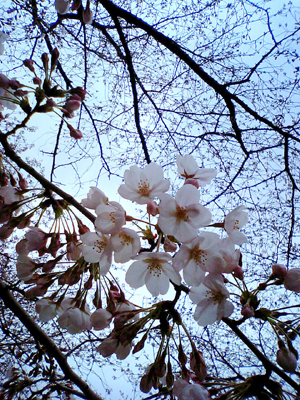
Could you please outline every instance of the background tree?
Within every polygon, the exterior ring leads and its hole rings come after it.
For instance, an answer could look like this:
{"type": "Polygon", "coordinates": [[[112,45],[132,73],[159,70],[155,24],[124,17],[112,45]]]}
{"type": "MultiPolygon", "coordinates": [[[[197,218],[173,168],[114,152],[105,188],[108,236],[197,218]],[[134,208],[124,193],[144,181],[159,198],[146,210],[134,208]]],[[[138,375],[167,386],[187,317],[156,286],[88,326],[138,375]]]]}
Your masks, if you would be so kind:
{"type": "MultiPolygon", "coordinates": [[[[76,1],[70,5],[64,1],[15,1],[1,3],[3,14],[1,20],[2,72],[11,79],[15,78],[31,87],[33,77],[43,79],[42,86],[48,98],[56,100],[44,106],[40,91],[24,88],[30,93],[16,93],[17,87],[9,87],[15,93],[11,98],[18,107],[11,115],[4,109],[0,137],[4,159],[2,171],[12,181],[13,168],[32,177],[31,189],[34,185],[45,201],[42,216],[49,218],[49,230],[57,213],[57,199],[64,199],[92,223],[96,217],[74,199],[86,196],[87,184],[100,186],[106,177],[119,186],[124,169],[133,164],[144,166],[154,161],[163,166],[172,183],[171,192],[175,193],[180,183],[175,179],[176,155],[192,154],[200,167],[213,167],[219,172],[212,186],[201,188],[201,203],[211,210],[217,224],[236,206],[243,204],[249,210],[250,221],[246,228],[249,243],[243,247],[243,264],[249,292],[269,278],[272,264],[280,263],[290,267],[297,266],[299,247],[297,238],[299,233],[299,112],[297,107],[299,90],[299,57],[296,50],[299,40],[299,8],[295,2],[242,1],[180,2],[112,2],[108,0],[86,2],[76,1]],[[74,119],[69,119],[73,110],[56,84],[71,95],[80,85],[87,93],[81,97],[74,119]],[[22,153],[21,137],[25,137],[29,147],[34,143],[39,151],[22,153]],[[51,83],[45,83],[46,63],[45,52],[50,56],[51,83]],[[32,158],[40,160],[45,169],[31,167],[32,158]]],[[[279,388],[271,389],[270,372],[275,373],[288,384],[284,389],[296,396],[299,387],[295,381],[274,365],[274,350],[277,340],[266,315],[257,313],[256,319],[247,324],[237,316],[241,308],[237,299],[235,321],[224,319],[229,329],[225,338],[220,332],[221,325],[195,331],[195,321],[191,318],[191,332],[199,349],[206,345],[204,353],[210,376],[221,377],[224,391],[215,390],[216,395],[227,392],[227,398],[239,398],[241,386],[245,395],[256,395],[251,381],[244,381],[250,373],[257,376],[267,396],[279,398],[279,388]],[[236,348],[235,335],[254,353],[255,357],[236,348]],[[232,380],[244,383],[234,389],[232,380]]],[[[58,349],[65,339],[54,323],[49,336],[54,337],[58,346],[51,352],[46,338],[38,337],[38,327],[22,320],[23,328],[14,317],[20,318],[11,297],[11,290],[31,314],[31,303],[24,299],[25,286],[16,280],[14,265],[16,258],[6,241],[2,250],[2,298],[12,314],[2,308],[3,354],[13,354],[17,358],[23,374],[17,384],[10,382],[11,395],[4,386],[5,396],[13,396],[13,391],[31,390],[30,396],[46,396],[50,393],[73,393],[68,384],[78,385],[84,398],[96,398],[64,363],[66,359],[58,349]],[[28,374],[39,377],[28,384],[28,374]],[[28,331],[35,340],[25,339],[28,331]],[[58,362],[63,372],[56,372],[58,362]]],[[[299,302],[289,293],[260,285],[261,306],[272,310],[299,302]]],[[[87,332],[81,344],[73,343],[80,349],[89,343],[89,350],[93,355],[100,339],[87,332]]],[[[178,291],[180,313],[186,317],[187,300],[183,295],[185,288],[181,287],[178,291]]],[[[288,326],[279,327],[274,318],[281,316],[273,314],[273,329],[293,335],[288,326]]],[[[6,107],[6,82],[2,76],[0,100],[6,107]]],[[[299,328],[296,314],[287,318],[295,331],[299,328]]],[[[184,370],[183,353],[177,369],[184,370]]],[[[37,212],[31,222],[36,223],[42,215],[37,212]]],[[[185,352],[189,342],[182,341],[185,352]]],[[[213,380],[213,389],[221,389],[213,380]]],[[[66,213],[65,203],[59,205],[66,213]]],[[[211,389],[208,378],[204,384],[211,389]]],[[[155,341],[157,326],[152,337],[155,341]]],[[[7,356],[2,361],[7,366],[7,356]]]]}

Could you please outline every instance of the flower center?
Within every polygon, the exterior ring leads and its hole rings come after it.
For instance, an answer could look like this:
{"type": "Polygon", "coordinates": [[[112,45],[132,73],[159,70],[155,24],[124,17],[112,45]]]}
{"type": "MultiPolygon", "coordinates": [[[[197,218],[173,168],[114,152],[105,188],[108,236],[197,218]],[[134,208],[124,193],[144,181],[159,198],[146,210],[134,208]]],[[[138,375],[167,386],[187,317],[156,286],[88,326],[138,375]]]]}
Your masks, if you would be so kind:
{"type": "Polygon", "coordinates": [[[138,186],[138,190],[141,195],[145,197],[148,197],[150,193],[150,186],[147,179],[145,181],[141,180],[139,182],[138,186]]]}
{"type": "Polygon", "coordinates": [[[188,211],[186,205],[185,207],[181,207],[177,205],[176,208],[175,216],[177,220],[178,221],[182,221],[187,222],[189,220],[188,211]]]}
{"type": "Polygon", "coordinates": [[[196,248],[195,248],[191,250],[191,258],[198,264],[206,265],[207,259],[207,252],[203,250],[196,248]]]}
{"type": "Polygon", "coordinates": [[[147,268],[150,274],[153,276],[159,277],[161,274],[161,265],[160,260],[156,259],[147,259],[149,260],[144,260],[148,263],[148,267],[147,268]]]}
{"type": "Polygon", "coordinates": [[[93,250],[94,250],[100,254],[101,253],[102,253],[105,248],[107,244],[107,241],[105,237],[102,241],[98,240],[95,241],[93,246],[93,250]]]}
{"type": "Polygon", "coordinates": [[[122,231],[119,235],[119,237],[121,240],[121,244],[124,246],[132,244],[134,240],[129,236],[127,235],[123,232],[122,231]]]}
{"type": "Polygon", "coordinates": [[[239,230],[239,220],[236,220],[234,223],[233,230],[239,230]]]}

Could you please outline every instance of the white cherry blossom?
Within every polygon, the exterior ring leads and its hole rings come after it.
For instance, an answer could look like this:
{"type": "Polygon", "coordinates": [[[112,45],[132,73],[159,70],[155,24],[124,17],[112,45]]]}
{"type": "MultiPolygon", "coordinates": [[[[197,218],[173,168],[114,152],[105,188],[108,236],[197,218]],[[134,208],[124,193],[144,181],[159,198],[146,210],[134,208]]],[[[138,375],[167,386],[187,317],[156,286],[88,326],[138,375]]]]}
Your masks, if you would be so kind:
{"type": "Polygon", "coordinates": [[[248,214],[242,210],[246,210],[246,207],[242,205],[237,207],[226,216],[224,222],[224,228],[226,232],[234,244],[241,245],[249,240],[247,238],[240,230],[248,221],[248,214]]]}
{"type": "Polygon", "coordinates": [[[197,179],[199,186],[204,186],[211,183],[211,180],[217,175],[217,171],[211,168],[205,169],[207,168],[199,168],[193,156],[191,155],[185,155],[183,156],[177,155],[176,163],[177,161],[178,172],[183,178],[188,179],[197,179]]]}
{"type": "Polygon", "coordinates": [[[175,284],[180,285],[181,281],[181,278],[178,272],[174,270],[173,266],[170,263],[172,258],[168,253],[158,252],[151,253],[147,252],[143,252],[135,258],[136,261],[130,266],[126,274],[125,281],[133,288],[137,288],[141,287],[145,284],[150,293],[154,296],[162,295],[166,294],[169,288],[169,280],[172,280],[175,284]]]}
{"type": "Polygon", "coordinates": [[[99,188],[95,187],[90,187],[90,189],[87,195],[87,198],[81,200],[81,203],[84,207],[95,210],[99,205],[104,204],[108,205],[108,199],[107,197],[99,188]]]}
{"type": "Polygon", "coordinates": [[[139,204],[146,204],[153,200],[155,197],[159,197],[168,190],[170,184],[167,180],[163,178],[163,170],[158,164],[154,163],[149,163],[143,170],[135,165],[130,167],[130,169],[126,170],[124,174],[124,181],[125,183],[120,186],[118,190],[119,194],[124,198],[134,201],[139,204]]]}
{"type": "Polygon", "coordinates": [[[161,202],[159,206],[159,210],[160,214],[158,224],[163,233],[168,235],[172,235],[176,237],[176,239],[184,243],[188,242],[195,238],[198,234],[198,229],[209,224],[211,220],[211,214],[209,210],[203,206],[199,204],[200,194],[194,186],[190,185],[185,185],[180,188],[176,194],[175,199],[171,196],[167,194],[161,196],[161,202]]]}
{"type": "Polygon", "coordinates": [[[96,229],[105,234],[110,234],[114,235],[118,233],[126,222],[125,218],[126,214],[124,208],[117,202],[113,201],[108,204],[101,204],[97,206],[96,210],[97,217],[95,223],[96,229]]]}
{"type": "Polygon", "coordinates": [[[28,251],[30,252],[35,250],[39,250],[45,247],[47,243],[48,238],[48,234],[37,227],[29,227],[29,229],[25,236],[27,242],[26,246],[28,251]]]}
{"type": "Polygon", "coordinates": [[[121,360],[125,359],[129,354],[131,350],[132,346],[132,344],[130,343],[125,345],[121,344],[117,338],[112,335],[103,340],[103,341],[97,349],[98,352],[104,357],[108,357],[115,353],[118,359],[121,360]]]}
{"type": "Polygon", "coordinates": [[[208,392],[202,385],[198,384],[191,384],[186,381],[186,380],[178,378],[174,383],[173,391],[173,395],[179,400],[210,400],[210,397],[208,392]]]}
{"type": "Polygon", "coordinates": [[[24,254],[20,254],[17,259],[16,267],[17,269],[17,275],[19,279],[25,281],[25,282],[32,278],[33,274],[37,267],[37,264],[33,262],[31,258],[24,254]]]}
{"type": "Polygon", "coordinates": [[[86,330],[90,330],[92,326],[90,319],[90,314],[88,305],[85,305],[85,310],[80,309],[77,307],[73,307],[69,308],[61,314],[57,321],[62,329],[66,329],[69,333],[74,334],[82,332],[86,330]]]}
{"type": "Polygon", "coordinates": [[[218,322],[224,317],[229,317],[233,311],[233,304],[227,300],[230,295],[224,284],[222,275],[216,274],[209,274],[204,278],[203,283],[196,287],[192,287],[190,291],[189,296],[193,303],[197,304],[194,316],[194,318],[200,326],[204,326],[218,322]]]}
{"type": "Polygon", "coordinates": [[[82,252],[84,258],[86,262],[93,263],[99,263],[100,267],[100,275],[104,275],[108,272],[111,265],[112,259],[112,252],[110,240],[110,236],[99,233],[87,232],[80,237],[83,243],[82,252]]]}
{"type": "MultiPolygon", "coordinates": [[[[2,198],[4,202],[5,205],[9,205],[22,199],[22,195],[21,194],[15,187],[8,185],[9,186],[0,187],[0,198],[2,198]]],[[[0,103],[2,102],[0,99],[0,103]]]]}
{"type": "Polygon", "coordinates": [[[38,317],[41,322],[47,322],[51,320],[56,317],[58,313],[56,304],[53,300],[46,298],[42,298],[36,302],[36,311],[38,315],[39,313],[39,317],[38,317]]]}
{"type": "Polygon", "coordinates": [[[223,258],[226,263],[226,267],[224,269],[224,273],[231,273],[233,272],[235,268],[239,266],[240,255],[241,255],[240,249],[236,249],[234,244],[231,239],[229,237],[222,239],[220,248],[219,250],[222,255],[223,258]]]}
{"type": "Polygon", "coordinates": [[[189,285],[199,285],[203,280],[206,272],[215,273],[223,273],[225,265],[225,262],[219,250],[221,244],[221,240],[217,234],[209,232],[203,232],[189,243],[181,246],[179,251],[173,259],[173,265],[176,271],[183,269],[183,274],[185,282],[189,285]]]}
{"type": "Polygon", "coordinates": [[[287,271],[284,280],[284,287],[288,290],[294,291],[296,293],[300,293],[300,268],[292,268],[287,271]]]}
{"type": "Polygon", "coordinates": [[[112,248],[114,252],[114,258],[115,262],[119,263],[123,263],[127,262],[131,259],[137,255],[141,247],[140,239],[138,235],[134,230],[126,228],[122,228],[120,232],[116,235],[112,236],[111,241],[112,248]]]}
{"type": "Polygon", "coordinates": [[[110,325],[113,316],[110,312],[105,309],[100,308],[95,311],[95,312],[91,314],[90,319],[92,325],[95,330],[102,330],[110,325]]]}

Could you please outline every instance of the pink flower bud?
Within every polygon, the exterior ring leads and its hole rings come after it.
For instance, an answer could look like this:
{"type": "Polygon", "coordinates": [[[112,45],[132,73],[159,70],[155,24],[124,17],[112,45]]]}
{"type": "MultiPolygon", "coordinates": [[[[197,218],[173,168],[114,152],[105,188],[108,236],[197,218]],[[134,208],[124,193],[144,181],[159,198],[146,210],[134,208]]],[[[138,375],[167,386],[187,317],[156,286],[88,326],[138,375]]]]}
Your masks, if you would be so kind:
{"type": "Polygon", "coordinates": [[[55,68],[58,62],[59,54],[59,52],[56,46],[52,51],[51,54],[51,72],[54,71],[55,68]]]}
{"type": "Polygon", "coordinates": [[[165,252],[169,252],[171,253],[176,251],[177,249],[177,244],[171,241],[170,239],[166,238],[165,239],[164,246],[164,250],[165,252]]]}
{"type": "Polygon", "coordinates": [[[27,189],[28,185],[26,180],[24,179],[20,173],[18,173],[19,181],[19,185],[20,189],[24,190],[27,189]]]}
{"type": "Polygon", "coordinates": [[[63,111],[67,113],[67,114],[71,114],[74,110],[75,111],[80,108],[81,103],[77,100],[67,100],[63,108],[63,111]]]}
{"type": "Polygon", "coordinates": [[[37,85],[41,85],[42,81],[40,78],[36,77],[33,78],[33,83],[37,85]]]}
{"type": "Polygon", "coordinates": [[[79,130],[74,128],[70,126],[68,126],[70,131],[70,137],[72,137],[77,140],[81,139],[83,136],[82,132],[79,130]]]}
{"type": "MultiPolygon", "coordinates": [[[[88,6],[83,12],[83,22],[86,24],[92,24],[93,20],[93,14],[88,6]]],[[[89,0],[88,3],[89,5],[89,0]]]]}
{"type": "Polygon", "coordinates": [[[158,206],[156,202],[154,201],[149,201],[151,202],[147,203],[147,212],[149,215],[156,216],[159,212],[158,206]]]}
{"type": "Polygon", "coordinates": [[[1,73],[0,76],[0,88],[7,89],[10,87],[10,79],[5,76],[5,75],[1,73]]]}
{"type": "Polygon", "coordinates": [[[242,309],[241,311],[241,315],[242,315],[247,318],[254,317],[255,315],[255,313],[253,307],[248,304],[245,304],[242,309]]]}
{"type": "Polygon", "coordinates": [[[32,72],[34,72],[35,71],[33,61],[32,59],[26,59],[23,61],[23,65],[27,68],[32,72]]]}
{"type": "Polygon", "coordinates": [[[69,90],[69,92],[71,95],[75,94],[79,96],[81,101],[84,101],[86,95],[86,91],[81,87],[75,87],[77,88],[73,88],[69,90]]]}
{"type": "Polygon", "coordinates": [[[274,264],[272,267],[272,271],[274,278],[280,279],[284,279],[287,273],[287,268],[282,264],[274,264]]]}
{"type": "Polygon", "coordinates": [[[191,178],[189,178],[185,180],[184,185],[189,184],[190,184],[194,186],[198,189],[200,185],[199,186],[199,181],[197,179],[191,178]]]}
{"type": "Polygon", "coordinates": [[[82,4],[81,0],[74,0],[72,5],[71,10],[74,11],[78,10],[79,8],[82,4]]]}
{"type": "Polygon", "coordinates": [[[297,360],[295,355],[283,345],[277,352],[277,355],[276,360],[278,364],[283,370],[291,373],[294,372],[297,366],[297,360]]]}
{"type": "Polygon", "coordinates": [[[239,266],[236,265],[233,270],[233,275],[237,278],[241,280],[245,279],[244,278],[244,273],[243,269],[239,266]]]}
{"type": "Polygon", "coordinates": [[[24,86],[24,85],[19,82],[20,81],[15,80],[11,80],[10,83],[10,88],[14,90],[20,89],[20,88],[24,86]]]}

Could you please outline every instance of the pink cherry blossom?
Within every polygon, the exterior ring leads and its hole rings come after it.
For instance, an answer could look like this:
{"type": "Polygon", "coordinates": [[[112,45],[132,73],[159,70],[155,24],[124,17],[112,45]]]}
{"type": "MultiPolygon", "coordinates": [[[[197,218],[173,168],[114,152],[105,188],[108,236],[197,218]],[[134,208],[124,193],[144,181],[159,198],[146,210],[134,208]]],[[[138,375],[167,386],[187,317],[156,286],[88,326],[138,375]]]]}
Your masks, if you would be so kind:
{"type": "Polygon", "coordinates": [[[100,204],[108,204],[108,199],[106,195],[99,189],[96,187],[90,187],[90,189],[87,195],[87,197],[88,198],[82,199],[81,203],[84,207],[95,210],[100,204]]]}
{"type": "Polygon", "coordinates": [[[104,357],[108,357],[115,353],[118,359],[121,360],[125,359],[129,354],[131,350],[132,346],[132,344],[131,343],[127,344],[121,344],[117,338],[113,334],[111,335],[105,339],[103,341],[97,349],[98,352],[104,357]]]}
{"type": "Polygon", "coordinates": [[[222,275],[216,274],[209,274],[204,278],[203,283],[196,287],[192,287],[190,291],[189,296],[193,303],[197,304],[196,310],[194,316],[194,318],[200,326],[204,326],[218,322],[224,317],[230,316],[233,311],[233,304],[226,299],[230,296],[224,284],[222,275]]]}
{"type": "Polygon", "coordinates": [[[176,160],[178,169],[178,173],[185,179],[197,179],[199,186],[204,186],[211,183],[211,180],[216,177],[217,171],[214,169],[199,168],[193,156],[191,155],[186,155],[182,156],[178,155],[176,160]]]}
{"type": "Polygon", "coordinates": [[[142,170],[135,165],[130,167],[130,169],[125,171],[124,175],[124,179],[125,183],[120,186],[118,190],[119,194],[124,198],[134,201],[139,204],[146,204],[152,201],[155,197],[159,197],[169,189],[170,182],[163,178],[163,170],[157,163],[152,163],[148,165],[142,170]]]}
{"type": "Polygon", "coordinates": [[[104,235],[100,233],[87,232],[80,237],[83,243],[82,252],[84,258],[86,262],[93,263],[99,263],[100,267],[100,275],[104,275],[108,272],[111,265],[112,259],[112,251],[111,247],[110,238],[108,235],[104,235]]]}
{"type": "Polygon", "coordinates": [[[211,214],[209,210],[203,206],[199,204],[200,194],[194,186],[190,185],[185,185],[180,188],[176,194],[175,199],[169,195],[165,194],[161,196],[161,202],[159,206],[160,217],[159,218],[158,225],[164,234],[175,236],[177,240],[186,243],[195,238],[198,234],[198,229],[209,224],[211,220],[211,214]]]}
{"type": "Polygon", "coordinates": [[[96,229],[105,234],[110,234],[114,235],[118,233],[126,222],[125,218],[126,214],[124,208],[117,202],[113,201],[108,204],[101,204],[97,206],[96,210],[97,217],[95,223],[96,229]]]}
{"type": "Polygon", "coordinates": [[[234,244],[229,237],[222,239],[220,248],[219,250],[222,255],[223,258],[226,263],[226,265],[224,269],[224,273],[232,273],[236,268],[240,268],[239,261],[240,263],[240,258],[241,254],[240,249],[236,249],[234,244]]]}
{"type": "Polygon", "coordinates": [[[247,238],[240,230],[248,221],[248,216],[243,210],[247,209],[246,208],[246,207],[242,205],[237,207],[226,216],[224,222],[224,228],[226,232],[234,244],[241,245],[249,240],[247,238]]]}
{"type": "Polygon", "coordinates": [[[139,288],[145,284],[150,293],[154,296],[162,295],[166,294],[169,288],[169,280],[172,280],[175,284],[180,285],[181,281],[181,278],[178,272],[174,270],[171,264],[172,258],[168,253],[158,252],[151,253],[145,252],[138,255],[135,259],[136,261],[130,266],[126,274],[125,281],[133,288],[139,288]]]}
{"type": "Polygon", "coordinates": [[[215,273],[223,273],[225,265],[225,262],[219,250],[221,240],[217,234],[209,232],[203,232],[189,243],[181,246],[179,251],[173,259],[173,265],[176,271],[183,269],[183,274],[185,282],[189,285],[199,285],[203,280],[206,272],[215,273]]]}
{"type": "Polygon", "coordinates": [[[127,262],[137,255],[141,247],[140,239],[138,235],[134,230],[126,228],[122,228],[120,232],[116,235],[112,236],[111,241],[112,248],[114,252],[114,258],[115,262],[119,263],[123,263],[127,262]]]}

